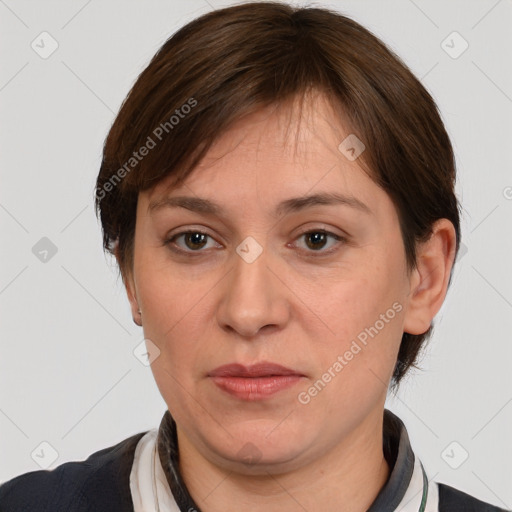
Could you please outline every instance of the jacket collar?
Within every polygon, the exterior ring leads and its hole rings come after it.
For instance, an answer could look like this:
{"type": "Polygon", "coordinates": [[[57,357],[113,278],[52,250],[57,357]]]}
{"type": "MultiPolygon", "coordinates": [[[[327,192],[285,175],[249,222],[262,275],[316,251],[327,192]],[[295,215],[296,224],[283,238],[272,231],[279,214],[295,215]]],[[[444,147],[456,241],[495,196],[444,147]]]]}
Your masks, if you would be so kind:
{"type": "MultiPolygon", "coordinates": [[[[390,476],[367,512],[390,512],[398,510],[405,512],[437,511],[437,495],[432,491],[427,504],[428,492],[428,482],[421,463],[416,459],[411,447],[408,434],[404,424],[398,417],[389,410],[384,409],[383,447],[384,455],[391,469],[390,476]]],[[[159,461],[173,497],[179,509],[185,512],[191,510],[202,511],[192,498],[179,471],[179,453],[178,449],[176,425],[168,410],[163,417],[155,440],[159,461]]]]}

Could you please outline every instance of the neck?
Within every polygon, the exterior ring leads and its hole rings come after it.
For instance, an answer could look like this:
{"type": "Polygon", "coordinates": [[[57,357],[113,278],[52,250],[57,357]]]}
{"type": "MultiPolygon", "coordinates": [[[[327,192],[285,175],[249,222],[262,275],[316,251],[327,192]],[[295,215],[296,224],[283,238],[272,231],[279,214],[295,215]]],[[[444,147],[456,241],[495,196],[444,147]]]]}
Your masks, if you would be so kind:
{"type": "Polygon", "coordinates": [[[313,461],[295,469],[282,472],[268,470],[254,474],[239,473],[212,463],[198,451],[181,430],[177,428],[180,454],[180,471],[190,493],[203,512],[232,512],[247,509],[256,512],[282,512],[302,510],[317,510],[343,512],[366,511],[370,506],[388,479],[390,470],[383,453],[382,432],[382,413],[368,418],[337,445],[313,461]]]}

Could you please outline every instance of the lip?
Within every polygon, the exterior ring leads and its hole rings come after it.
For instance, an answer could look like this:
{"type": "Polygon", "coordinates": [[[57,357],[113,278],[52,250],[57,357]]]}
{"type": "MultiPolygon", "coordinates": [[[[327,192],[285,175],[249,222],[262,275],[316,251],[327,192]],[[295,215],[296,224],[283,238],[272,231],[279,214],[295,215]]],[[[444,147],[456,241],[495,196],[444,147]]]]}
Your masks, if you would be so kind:
{"type": "Polygon", "coordinates": [[[274,363],[266,362],[261,362],[253,365],[245,366],[237,363],[224,365],[217,368],[209,373],[208,375],[212,380],[220,389],[229,394],[243,400],[250,401],[262,400],[270,397],[276,393],[292,387],[305,377],[301,372],[274,363]]]}
{"type": "Polygon", "coordinates": [[[245,366],[241,364],[235,363],[223,365],[210,372],[208,375],[211,377],[233,377],[252,378],[278,376],[298,375],[303,376],[300,372],[274,363],[264,361],[249,366],[245,366]]]}

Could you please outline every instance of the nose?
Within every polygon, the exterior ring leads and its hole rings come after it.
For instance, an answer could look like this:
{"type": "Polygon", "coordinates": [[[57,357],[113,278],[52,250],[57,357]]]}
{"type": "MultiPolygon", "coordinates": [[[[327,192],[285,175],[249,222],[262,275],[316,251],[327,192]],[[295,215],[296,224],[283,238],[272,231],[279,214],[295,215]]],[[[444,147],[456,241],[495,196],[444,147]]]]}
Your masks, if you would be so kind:
{"type": "Polygon", "coordinates": [[[222,295],[218,305],[217,316],[219,325],[225,330],[235,332],[240,336],[246,338],[252,338],[256,336],[262,331],[270,332],[283,328],[290,316],[290,305],[287,295],[288,290],[283,284],[281,280],[284,276],[279,275],[276,264],[264,248],[262,252],[253,262],[248,262],[237,253],[233,254],[233,266],[231,270],[223,281],[222,295]]]}

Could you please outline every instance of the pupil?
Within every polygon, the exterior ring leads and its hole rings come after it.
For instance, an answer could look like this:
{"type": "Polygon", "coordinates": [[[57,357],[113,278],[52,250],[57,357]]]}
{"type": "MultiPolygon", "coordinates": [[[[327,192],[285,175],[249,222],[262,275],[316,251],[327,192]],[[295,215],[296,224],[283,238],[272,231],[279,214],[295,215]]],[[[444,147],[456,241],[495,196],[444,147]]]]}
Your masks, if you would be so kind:
{"type": "MultiPolygon", "coordinates": [[[[201,233],[188,233],[187,238],[190,242],[191,240],[191,245],[196,246],[200,246],[204,245],[206,235],[205,235],[201,233]]],[[[191,247],[194,248],[198,248],[196,247],[191,247]]]]}
{"type": "Polygon", "coordinates": [[[325,233],[321,233],[317,232],[316,233],[312,233],[308,235],[308,239],[313,241],[312,245],[311,243],[312,248],[320,248],[324,245],[325,239],[325,233]],[[318,245],[318,242],[320,242],[320,245],[318,245]]]}

